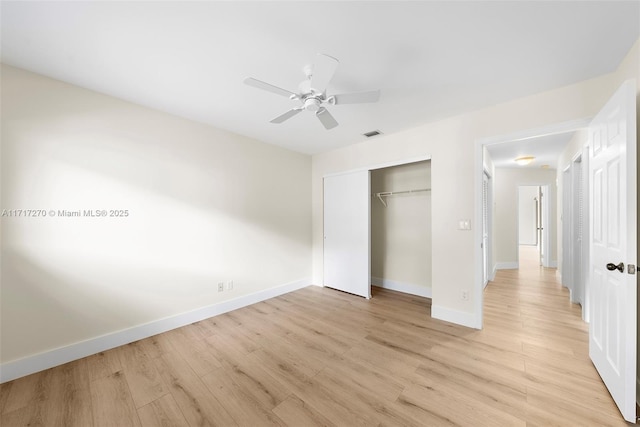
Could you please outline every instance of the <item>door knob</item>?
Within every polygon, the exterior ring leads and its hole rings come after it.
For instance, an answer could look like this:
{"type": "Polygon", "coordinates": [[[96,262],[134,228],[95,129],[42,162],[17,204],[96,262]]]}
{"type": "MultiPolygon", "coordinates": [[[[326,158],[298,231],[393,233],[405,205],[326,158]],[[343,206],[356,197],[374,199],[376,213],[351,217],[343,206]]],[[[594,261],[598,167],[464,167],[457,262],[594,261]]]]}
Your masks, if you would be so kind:
{"type": "Polygon", "coordinates": [[[612,263],[608,263],[606,266],[606,268],[610,271],[618,270],[619,271],[622,273],[624,272],[624,264],[625,263],[621,262],[617,265],[616,265],[612,263]]]}

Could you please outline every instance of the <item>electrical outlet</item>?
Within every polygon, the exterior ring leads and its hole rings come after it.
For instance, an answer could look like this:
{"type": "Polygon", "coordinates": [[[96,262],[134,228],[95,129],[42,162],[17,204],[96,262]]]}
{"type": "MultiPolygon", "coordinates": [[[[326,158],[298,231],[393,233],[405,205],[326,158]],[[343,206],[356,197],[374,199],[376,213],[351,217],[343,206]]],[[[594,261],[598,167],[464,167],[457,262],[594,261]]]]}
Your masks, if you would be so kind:
{"type": "Polygon", "coordinates": [[[467,290],[463,290],[461,294],[461,296],[462,300],[467,301],[469,299],[469,295],[467,290]]]}
{"type": "Polygon", "coordinates": [[[233,290],[234,284],[232,280],[227,282],[227,290],[233,290]]]}
{"type": "Polygon", "coordinates": [[[224,291],[224,282],[219,282],[218,285],[218,292],[220,292],[224,291]]]}

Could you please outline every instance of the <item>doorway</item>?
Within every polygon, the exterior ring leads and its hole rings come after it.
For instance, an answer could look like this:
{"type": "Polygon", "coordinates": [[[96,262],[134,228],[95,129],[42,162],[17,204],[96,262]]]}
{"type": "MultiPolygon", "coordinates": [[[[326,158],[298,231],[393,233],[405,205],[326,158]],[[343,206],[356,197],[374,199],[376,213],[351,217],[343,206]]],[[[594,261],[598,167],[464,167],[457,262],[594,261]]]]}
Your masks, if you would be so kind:
{"type": "MultiPolygon", "coordinates": [[[[324,176],[324,226],[324,261],[323,284],[322,285],[371,299],[371,284],[394,290],[431,298],[431,271],[430,238],[431,234],[430,209],[430,155],[422,158],[376,165],[324,176]],[[405,271],[409,265],[422,269],[427,266],[424,283],[416,283],[379,276],[376,281],[372,281],[371,251],[372,245],[371,211],[373,202],[375,210],[381,205],[387,207],[393,204],[394,208],[403,204],[399,200],[416,200],[421,196],[428,196],[427,210],[404,209],[404,215],[414,215],[423,230],[429,236],[427,253],[415,255],[409,251],[410,257],[394,256],[394,266],[385,265],[395,271],[405,271]],[[377,170],[394,167],[404,172],[416,167],[422,169],[420,182],[407,183],[405,173],[393,174],[388,187],[380,188],[372,192],[371,174],[377,170]]],[[[405,238],[417,232],[415,228],[407,227],[407,218],[400,222],[395,221],[400,230],[399,234],[405,238]]]]}
{"type": "Polygon", "coordinates": [[[518,187],[518,230],[519,262],[522,258],[522,250],[524,246],[531,247],[526,249],[528,254],[535,250],[538,261],[538,265],[544,266],[545,262],[545,235],[544,214],[546,201],[543,197],[544,192],[542,186],[523,185],[518,187]]]}
{"type": "Polygon", "coordinates": [[[431,222],[431,161],[424,161],[371,170],[371,181],[372,202],[371,209],[371,279],[374,286],[430,298],[432,277],[431,266],[432,231],[431,222]]]}

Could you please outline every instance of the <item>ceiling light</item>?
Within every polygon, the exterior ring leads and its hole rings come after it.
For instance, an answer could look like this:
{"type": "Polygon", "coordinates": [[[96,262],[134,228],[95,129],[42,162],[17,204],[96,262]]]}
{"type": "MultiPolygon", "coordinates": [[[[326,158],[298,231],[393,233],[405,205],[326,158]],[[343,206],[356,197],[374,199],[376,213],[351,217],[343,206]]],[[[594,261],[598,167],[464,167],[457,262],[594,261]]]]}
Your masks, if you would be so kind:
{"type": "Polygon", "coordinates": [[[536,158],[532,156],[521,156],[523,157],[516,158],[515,161],[518,165],[524,166],[529,164],[536,158]]]}

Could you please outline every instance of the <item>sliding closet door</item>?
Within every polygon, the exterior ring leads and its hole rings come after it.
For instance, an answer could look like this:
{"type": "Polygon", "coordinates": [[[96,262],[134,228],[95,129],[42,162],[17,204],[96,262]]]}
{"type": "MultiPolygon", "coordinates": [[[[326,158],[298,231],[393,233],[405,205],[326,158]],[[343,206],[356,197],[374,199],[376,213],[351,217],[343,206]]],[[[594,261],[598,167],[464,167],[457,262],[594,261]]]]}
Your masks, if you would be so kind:
{"type": "Polygon", "coordinates": [[[324,286],[365,297],[370,299],[370,171],[360,171],[341,175],[332,176],[324,178],[324,286]]]}

